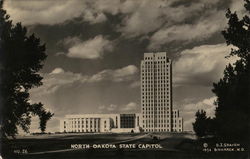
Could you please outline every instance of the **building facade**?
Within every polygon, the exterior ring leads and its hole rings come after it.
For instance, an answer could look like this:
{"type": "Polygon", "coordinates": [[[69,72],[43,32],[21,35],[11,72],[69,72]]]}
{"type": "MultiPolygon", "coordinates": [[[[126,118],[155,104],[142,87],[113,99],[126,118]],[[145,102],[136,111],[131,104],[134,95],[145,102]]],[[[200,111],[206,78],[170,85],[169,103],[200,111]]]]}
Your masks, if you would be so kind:
{"type": "Polygon", "coordinates": [[[76,115],[66,115],[65,118],[60,121],[60,132],[80,132],[91,133],[112,132],[118,132],[116,133],[123,132],[131,132],[131,131],[135,132],[139,132],[140,118],[140,114],[78,114],[76,115]]]}
{"type": "Polygon", "coordinates": [[[160,52],[158,53],[145,53],[144,58],[141,62],[141,107],[142,119],[143,123],[142,124],[142,128],[147,132],[164,132],[168,131],[169,132],[173,130],[172,103],[172,65],[171,61],[167,56],[166,52],[160,52]]]}
{"type": "Polygon", "coordinates": [[[179,110],[175,110],[177,109],[173,110],[172,117],[173,115],[173,132],[183,132],[183,118],[179,116],[179,110]]]}

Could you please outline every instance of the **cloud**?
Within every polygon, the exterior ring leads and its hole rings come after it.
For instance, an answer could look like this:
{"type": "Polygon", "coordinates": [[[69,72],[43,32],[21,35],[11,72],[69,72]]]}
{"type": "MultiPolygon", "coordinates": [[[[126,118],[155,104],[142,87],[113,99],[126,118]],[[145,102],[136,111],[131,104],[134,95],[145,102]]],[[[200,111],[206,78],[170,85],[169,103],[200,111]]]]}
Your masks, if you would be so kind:
{"type": "Polygon", "coordinates": [[[202,109],[206,111],[207,116],[212,117],[214,117],[215,109],[214,101],[216,100],[216,97],[211,97],[207,99],[205,99],[196,103],[187,104],[183,106],[182,110],[186,113],[195,113],[197,111],[202,109]]]}
{"type": "Polygon", "coordinates": [[[164,1],[159,0],[157,1],[145,0],[143,1],[133,1],[135,2],[127,1],[126,5],[122,3],[121,11],[127,11],[125,17],[122,22],[122,24],[118,27],[118,31],[122,32],[123,35],[130,38],[135,37],[142,35],[148,35],[148,33],[154,32],[158,30],[163,27],[163,28],[170,27],[175,27],[177,24],[185,22],[186,23],[188,18],[193,17],[199,15],[201,11],[205,12],[210,9],[215,7],[215,6],[220,1],[216,0],[210,1],[209,0],[201,1],[194,1],[185,2],[190,5],[185,5],[185,3],[177,0],[170,1],[162,0],[164,1]],[[177,6],[176,3],[180,3],[177,6]]]}
{"type": "Polygon", "coordinates": [[[64,73],[64,70],[61,68],[56,68],[49,74],[57,74],[64,73]]]}
{"type": "Polygon", "coordinates": [[[35,96],[40,96],[45,94],[49,94],[53,93],[59,89],[60,87],[69,85],[77,81],[83,81],[87,78],[78,73],[69,72],[65,72],[62,68],[55,68],[55,69],[50,72],[52,73],[48,73],[42,74],[43,78],[42,83],[43,81],[43,85],[37,88],[33,88],[31,91],[31,93],[37,95],[35,96]]]}
{"type": "Polygon", "coordinates": [[[64,87],[70,86],[72,84],[77,82],[83,84],[90,83],[103,82],[101,81],[122,82],[129,81],[133,82],[134,81],[136,77],[138,72],[138,68],[133,65],[129,65],[124,67],[112,70],[113,69],[104,70],[92,75],[82,75],[81,73],[77,73],[69,72],[70,71],[65,72],[62,68],[56,68],[49,73],[42,74],[42,75],[44,77],[43,81],[42,79],[43,85],[37,88],[33,88],[31,91],[32,94],[36,94],[38,96],[49,94],[56,92],[59,88],[64,87]]]}
{"type": "Polygon", "coordinates": [[[237,59],[233,57],[226,59],[225,56],[229,55],[231,48],[231,47],[227,46],[226,44],[222,43],[223,44],[211,45],[203,45],[195,47],[191,49],[183,50],[180,54],[180,58],[173,63],[173,81],[175,86],[182,85],[187,85],[191,84],[200,85],[212,85],[212,83],[217,81],[223,75],[223,71],[228,63],[232,63],[237,59]]]}
{"type": "Polygon", "coordinates": [[[84,15],[83,18],[84,16],[84,20],[90,22],[92,24],[99,23],[103,22],[107,20],[107,18],[104,13],[100,12],[95,12],[92,10],[87,10],[84,15]]]}
{"type": "MultiPolygon", "coordinates": [[[[131,0],[120,1],[106,0],[105,1],[101,0],[92,1],[88,0],[75,0],[71,1],[65,0],[42,1],[26,0],[19,1],[9,0],[4,3],[4,7],[11,16],[15,23],[16,22],[20,21],[26,25],[41,24],[45,24],[52,25],[65,22],[76,17],[81,17],[80,22],[85,21],[91,24],[104,22],[109,20],[105,14],[120,15],[121,23],[116,24],[115,31],[122,33],[123,37],[132,38],[140,36],[147,37],[150,41],[149,50],[159,49],[162,46],[173,41],[189,41],[206,39],[223,28],[226,25],[225,10],[217,7],[221,1],[217,0],[202,0],[185,2],[177,0],[168,1],[166,0],[158,0],[154,1],[150,0],[137,1],[131,0]]],[[[100,57],[100,52],[99,48],[104,49],[100,46],[94,51],[92,46],[84,45],[83,47],[84,42],[77,45],[69,50],[69,57],[85,58],[90,59],[95,59],[100,57]],[[82,53],[78,52],[83,48],[93,53],[82,53]]],[[[239,2],[232,1],[230,5],[238,10],[242,6],[239,2]]],[[[109,42],[97,37],[96,41],[102,43],[109,42]]]]}
{"type": "Polygon", "coordinates": [[[65,0],[52,0],[54,1],[45,0],[41,1],[37,0],[25,0],[19,1],[13,0],[9,0],[4,2],[4,8],[11,17],[14,22],[21,22],[26,25],[41,24],[45,24],[52,25],[62,23],[68,20],[78,17],[82,17],[82,20],[91,23],[91,24],[103,22],[107,20],[105,14],[95,9],[90,6],[88,1],[76,0],[71,1],[65,0]]]}
{"type": "Polygon", "coordinates": [[[134,112],[137,110],[139,110],[137,109],[141,107],[139,106],[138,105],[138,104],[134,102],[131,102],[129,103],[123,107],[121,109],[122,112],[131,112],[129,113],[134,112]]]}
{"type": "Polygon", "coordinates": [[[127,17],[123,19],[122,25],[120,26],[118,30],[123,33],[123,35],[130,37],[135,37],[139,35],[146,34],[159,28],[164,22],[163,17],[162,18],[160,17],[161,13],[160,9],[159,8],[162,2],[160,1],[142,1],[139,3],[135,3],[134,5],[138,7],[130,13],[127,17]]]}
{"type": "Polygon", "coordinates": [[[238,18],[242,18],[246,13],[247,15],[247,12],[244,6],[244,4],[245,4],[243,0],[232,0],[232,2],[230,6],[230,10],[233,12],[235,12],[236,11],[238,16],[240,17],[238,18]]]}
{"type": "Polygon", "coordinates": [[[39,24],[49,24],[51,25],[61,23],[69,19],[80,16],[82,13],[82,9],[86,8],[85,4],[80,1],[55,0],[51,1],[45,0],[46,1],[28,0],[17,1],[15,0],[7,0],[9,1],[5,1],[4,6],[11,18],[14,22],[21,22],[26,25],[39,24]]]}
{"type": "Polygon", "coordinates": [[[88,41],[79,42],[79,39],[76,38],[66,39],[65,44],[70,44],[74,43],[76,45],[74,45],[68,49],[68,51],[67,56],[72,58],[91,59],[97,59],[102,57],[104,53],[112,50],[113,49],[113,45],[111,41],[108,40],[101,35],[98,35],[92,39],[86,40],[88,41]]]}
{"type": "Polygon", "coordinates": [[[199,18],[195,23],[191,24],[178,24],[165,27],[161,28],[150,37],[150,43],[148,47],[148,49],[157,49],[162,48],[160,47],[167,44],[167,43],[179,41],[180,42],[190,43],[196,41],[201,41],[210,37],[215,33],[219,32],[220,31],[225,27],[226,23],[225,13],[226,12],[222,11],[212,10],[210,14],[199,18]]]}
{"type": "Polygon", "coordinates": [[[184,120],[184,129],[187,130],[192,130],[192,124],[195,120],[195,113],[199,110],[205,110],[206,112],[207,117],[214,117],[215,115],[215,110],[216,106],[214,104],[215,99],[216,101],[216,97],[209,97],[211,98],[204,99],[198,102],[194,103],[188,103],[183,105],[181,109],[181,115],[183,116],[184,120]]]}
{"type": "Polygon", "coordinates": [[[137,103],[133,102],[129,102],[128,104],[117,106],[119,105],[111,104],[107,106],[103,105],[102,105],[98,107],[99,113],[134,113],[139,111],[140,110],[140,106],[137,103]]]}
{"type": "Polygon", "coordinates": [[[134,81],[134,82],[130,84],[131,89],[132,88],[136,88],[141,86],[141,82],[139,81],[134,81]]]}
{"type": "Polygon", "coordinates": [[[67,37],[63,39],[56,43],[59,45],[61,45],[68,48],[73,46],[82,42],[80,38],[76,36],[72,37],[71,36],[67,37]]]}
{"type": "Polygon", "coordinates": [[[136,36],[148,33],[155,30],[165,23],[170,24],[183,21],[187,18],[192,16],[207,7],[212,8],[220,1],[216,0],[191,1],[186,5],[178,0],[166,1],[168,0],[158,0],[154,1],[148,0],[139,1],[129,0],[122,1],[106,0],[97,0],[93,1],[89,0],[75,0],[71,1],[65,0],[55,0],[51,1],[47,0],[42,1],[34,0],[25,0],[19,1],[13,0],[9,0],[4,3],[4,7],[11,16],[11,18],[16,22],[20,21],[26,25],[39,24],[47,24],[52,25],[65,22],[76,17],[82,17],[83,22],[84,21],[90,22],[91,24],[103,22],[108,20],[105,14],[108,13],[114,15],[123,14],[124,17],[122,25],[118,27],[121,32],[129,36],[136,36]],[[176,3],[180,3],[177,6],[176,3]]]}
{"type": "Polygon", "coordinates": [[[98,107],[99,112],[102,113],[115,113],[117,110],[117,105],[111,104],[108,106],[102,105],[98,107]]]}
{"type": "Polygon", "coordinates": [[[125,67],[119,69],[113,70],[107,69],[109,70],[104,70],[94,75],[89,78],[89,82],[96,82],[106,80],[110,80],[115,82],[119,82],[133,80],[138,72],[138,68],[136,66],[132,65],[129,65],[125,67]]]}
{"type": "Polygon", "coordinates": [[[113,15],[122,14],[128,14],[134,12],[138,9],[138,6],[142,3],[144,2],[140,1],[128,0],[123,1],[105,0],[106,1],[101,0],[97,0],[93,2],[91,6],[96,10],[100,12],[108,13],[113,15]]]}

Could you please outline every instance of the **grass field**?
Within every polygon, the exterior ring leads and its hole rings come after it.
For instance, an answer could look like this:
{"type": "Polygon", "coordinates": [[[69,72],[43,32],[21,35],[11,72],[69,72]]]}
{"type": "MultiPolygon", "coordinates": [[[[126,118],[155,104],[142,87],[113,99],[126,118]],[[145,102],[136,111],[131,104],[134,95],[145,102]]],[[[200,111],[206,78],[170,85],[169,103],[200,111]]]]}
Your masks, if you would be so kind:
{"type": "Polygon", "coordinates": [[[144,134],[129,133],[127,134],[60,134],[24,136],[20,136],[15,139],[7,140],[2,141],[2,155],[4,159],[27,159],[31,158],[40,159],[56,159],[93,158],[110,159],[117,158],[121,159],[126,158],[141,158],[145,159],[166,158],[198,158],[196,159],[205,158],[219,158],[217,159],[226,158],[248,158],[248,154],[246,150],[241,152],[204,152],[204,143],[208,144],[210,146],[205,146],[208,150],[214,147],[216,141],[208,140],[197,140],[193,134],[187,133],[178,133],[144,134]],[[72,145],[81,145],[83,144],[91,146],[88,148],[72,148],[72,145]],[[117,148],[107,148],[93,147],[100,145],[105,145],[115,145],[117,148]],[[136,147],[130,148],[118,148],[122,144],[126,146],[130,144],[134,145],[136,147]],[[147,148],[139,146],[149,144],[147,148]],[[158,144],[159,148],[150,147],[158,144]]]}

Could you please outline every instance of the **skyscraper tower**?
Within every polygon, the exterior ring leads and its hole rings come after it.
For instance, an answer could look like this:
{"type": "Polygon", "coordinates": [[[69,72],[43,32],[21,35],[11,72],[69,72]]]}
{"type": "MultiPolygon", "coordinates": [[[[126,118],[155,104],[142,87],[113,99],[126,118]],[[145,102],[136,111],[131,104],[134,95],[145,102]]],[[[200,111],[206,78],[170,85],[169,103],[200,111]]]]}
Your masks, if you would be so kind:
{"type": "Polygon", "coordinates": [[[145,132],[169,132],[173,130],[172,106],[172,65],[171,61],[167,56],[166,52],[159,52],[157,53],[145,53],[144,58],[141,62],[141,101],[142,123],[142,127],[145,132]]]}

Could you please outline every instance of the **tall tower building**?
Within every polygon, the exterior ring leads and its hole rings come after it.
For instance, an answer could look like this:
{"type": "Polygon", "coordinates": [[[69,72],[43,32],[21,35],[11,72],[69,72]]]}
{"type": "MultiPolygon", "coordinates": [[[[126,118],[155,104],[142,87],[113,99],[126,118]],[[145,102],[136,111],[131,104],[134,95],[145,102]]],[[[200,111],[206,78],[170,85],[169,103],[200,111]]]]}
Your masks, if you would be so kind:
{"type": "Polygon", "coordinates": [[[141,62],[141,98],[142,126],[145,132],[164,132],[168,131],[168,132],[172,131],[172,126],[173,128],[172,121],[172,65],[171,61],[167,56],[166,52],[160,52],[156,53],[145,53],[144,58],[141,62]]]}

